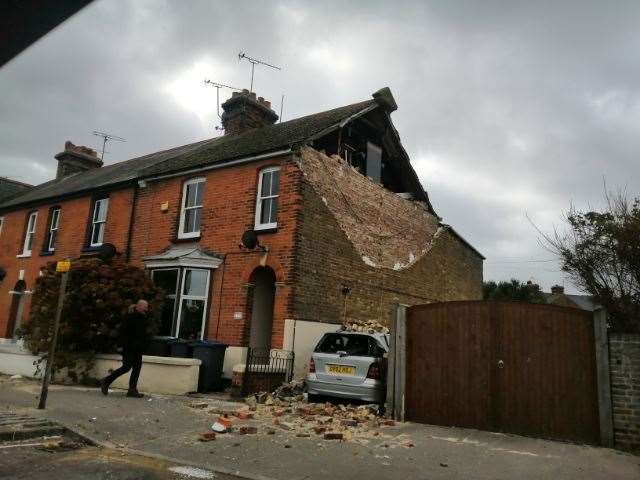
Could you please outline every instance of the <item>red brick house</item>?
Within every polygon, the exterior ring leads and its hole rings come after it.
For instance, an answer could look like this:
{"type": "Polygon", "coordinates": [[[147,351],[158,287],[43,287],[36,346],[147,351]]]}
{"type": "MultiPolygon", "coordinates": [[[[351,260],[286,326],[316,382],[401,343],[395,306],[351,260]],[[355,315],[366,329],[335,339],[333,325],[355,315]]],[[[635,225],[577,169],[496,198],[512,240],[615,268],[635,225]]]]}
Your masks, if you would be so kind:
{"type": "Polygon", "coordinates": [[[397,108],[389,88],[374,93],[373,99],[280,123],[268,102],[247,91],[237,92],[223,105],[225,135],[103,167],[94,150],[68,143],[58,156],[57,178],[0,203],[0,267],[5,274],[0,284],[0,337],[11,338],[17,325],[28,317],[29,293],[45,262],[94,254],[106,243],[112,244],[119,255],[144,268],[167,292],[161,334],[181,337],[218,339],[231,345],[229,363],[241,357],[246,346],[307,350],[319,334],[341,322],[374,319],[387,323],[393,305],[482,298],[482,256],[436,214],[409,161],[389,115],[397,108]],[[241,241],[245,232],[255,232],[258,244],[246,246],[241,241]]]}

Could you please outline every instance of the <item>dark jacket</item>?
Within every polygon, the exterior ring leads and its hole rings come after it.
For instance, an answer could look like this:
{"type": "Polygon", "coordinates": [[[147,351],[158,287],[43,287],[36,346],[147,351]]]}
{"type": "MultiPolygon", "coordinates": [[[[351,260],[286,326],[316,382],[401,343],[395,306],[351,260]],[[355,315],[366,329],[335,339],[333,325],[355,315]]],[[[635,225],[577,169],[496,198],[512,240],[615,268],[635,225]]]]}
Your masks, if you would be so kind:
{"type": "Polygon", "coordinates": [[[134,353],[141,353],[145,350],[149,340],[148,327],[149,324],[148,315],[141,314],[134,310],[125,316],[121,325],[120,332],[120,344],[125,352],[134,353]]]}

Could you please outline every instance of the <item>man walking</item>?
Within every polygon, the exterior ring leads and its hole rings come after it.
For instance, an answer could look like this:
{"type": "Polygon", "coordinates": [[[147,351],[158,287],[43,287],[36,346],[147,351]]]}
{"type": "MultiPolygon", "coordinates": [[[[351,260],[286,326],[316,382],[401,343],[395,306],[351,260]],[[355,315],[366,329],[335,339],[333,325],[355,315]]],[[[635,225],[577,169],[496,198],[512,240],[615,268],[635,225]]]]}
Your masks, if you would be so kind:
{"type": "Polygon", "coordinates": [[[120,332],[120,344],[123,348],[122,355],[122,366],[115,370],[101,381],[101,390],[104,395],[108,395],[108,390],[111,383],[120,376],[131,370],[129,384],[128,397],[140,398],[145,396],[137,391],[137,384],[142,364],[142,355],[148,340],[147,326],[148,328],[148,310],[149,306],[147,301],[140,299],[130,310],[123,320],[120,332]]]}

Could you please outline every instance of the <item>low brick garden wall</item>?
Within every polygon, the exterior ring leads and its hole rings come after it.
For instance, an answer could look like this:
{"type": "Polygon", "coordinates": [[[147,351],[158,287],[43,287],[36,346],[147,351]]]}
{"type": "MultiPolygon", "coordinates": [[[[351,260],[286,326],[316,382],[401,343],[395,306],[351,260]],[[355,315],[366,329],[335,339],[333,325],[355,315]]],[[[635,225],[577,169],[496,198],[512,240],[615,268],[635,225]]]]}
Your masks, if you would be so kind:
{"type": "Polygon", "coordinates": [[[613,412],[614,434],[615,444],[617,448],[634,451],[640,451],[640,334],[619,334],[611,333],[609,338],[611,385],[613,412]]]}

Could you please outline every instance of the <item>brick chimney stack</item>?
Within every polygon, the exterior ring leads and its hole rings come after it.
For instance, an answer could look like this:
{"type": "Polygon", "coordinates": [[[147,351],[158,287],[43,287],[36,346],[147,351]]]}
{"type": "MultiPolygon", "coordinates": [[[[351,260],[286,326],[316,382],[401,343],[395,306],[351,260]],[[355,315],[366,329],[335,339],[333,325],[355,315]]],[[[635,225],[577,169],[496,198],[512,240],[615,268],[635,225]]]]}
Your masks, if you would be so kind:
{"type": "Polygon", "coordinates": [[[104,164],[97,154],[95,150],[85,146],[76,146],[70,141],[66,141],[64,151],[54,156],[58,161],[58,166],[56,175],[56,179],[58,179],[77,173],[100,167],[104,164]]]}
{"type": "Polygon", "coordinates": [[[245,89],[240,92],[233,92],[232,97],[222,104],[223,111],[222,118],[222,125],[225,130],[225,135],[231,135],[241,133],[250,129],[259,128],[274,124],[278,120],[278,116],[271,108],[271,103],[262,97],[256,97],[255,93],[245,89]]]}
{"type": "Polygon", "coordinates": [[[559,285],[555,285],[551,287],[551,293],[555,295],[562,294],[564,294],[564,287],[559,285]]]}

